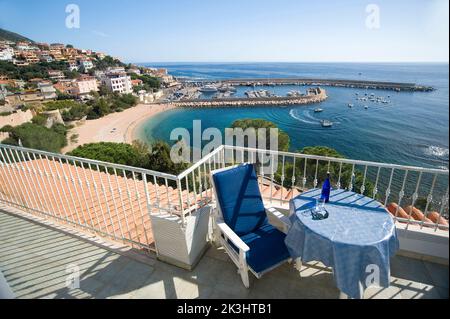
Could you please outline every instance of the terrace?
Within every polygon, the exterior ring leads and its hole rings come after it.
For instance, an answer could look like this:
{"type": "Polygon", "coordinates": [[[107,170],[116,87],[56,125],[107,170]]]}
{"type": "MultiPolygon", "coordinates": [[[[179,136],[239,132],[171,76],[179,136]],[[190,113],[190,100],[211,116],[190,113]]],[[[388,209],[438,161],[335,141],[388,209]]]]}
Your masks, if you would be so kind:
{"type": "Polygon", "coordinates": [[[251,289],[244,288],[234,265],[221,247],[214,246],[210,217],[215,204],[208,178],[210,170],[240,162],[258,162],[264,154],[274,169],[268,174],[261,163],[258,177],[264,200],[287,214],[288,201],[305,190],[317,187],[326,171],[332,171],[333,187],[353,190],[375,198],[387,206],[397,223],[401,250],[391,263],[391,288],[368,288],[364,298],[448,298],[448,171],[341,159],[222,146],[178,176],[157,172],[4,145],[0,146],[0,268],[16,298],[339,298],[339,292],[334,283],[332,270],[318,262],[306,263],[299,272],[292,264],[286,264],[258,280],[251,275],[251,289]],[[80,275],[80,288],[67,288],[67,277],[73,270],[80,275]],[[424,215],[419,215],[412,207],[420,207],[424,215]],[[390,202],[397,202],[396,210],[391,208],[390,202]]]}

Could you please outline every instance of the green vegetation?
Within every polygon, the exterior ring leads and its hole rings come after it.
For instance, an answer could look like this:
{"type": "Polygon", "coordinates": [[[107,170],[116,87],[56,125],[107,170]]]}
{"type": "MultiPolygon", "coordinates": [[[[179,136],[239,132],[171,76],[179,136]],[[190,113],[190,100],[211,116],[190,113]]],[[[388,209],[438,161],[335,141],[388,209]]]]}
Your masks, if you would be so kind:
{"type": "Polygon", "coordinates": [[[145,91],[151,92],[155,90],[158,90],[161,86],[161,82],[158,78],[150,76],[151,75],[138,75],[132,72],[131,76],[132,80],[136,80],[138,79],[143,81],[143,85],[138,86],[134,88],[134,91],[137,92],[141,90],[147,90],[145,91]]]}
{"type": "MultiPolygon", "coordinates": [[[[102,59],[97,61],[95,64],[95,70],[105,70],[109,67],[117,67],[115,66],[125,67],[125,64],[121,62],[121,61],[110,56],[106,56],[106,57],[102,59]]],[[[94,73],[94,69],[92,69],[91,72],[92,75],[94,73]]]]}
{"type": "Polygon", "coordinates": [[[131,94],[125,94],[121,95],[117,93],[110,93],[108,91],[106,96],[99,96],[97,93],[93,95],[95,100],[88,101],[86,104],[72,100],[61,100],[44,103],[44,109],[48,111],[57,109],[60,110],[64,121],[70,121],[79,120],[86,116],[89,119],[96,119],[115,112],[120,112],[136,105],[138,101],[136,97],[131,94]]]}
{"type": "Polygon", "coordinates": [[[9,41],[16,42],[25,41],[33,43],[34,41],[31,40],[19,34],[0,28],[0,41],[9,41]]]}
{"type": "MultiPolygon", "coordinates": [[[[342,188],[349,187],[351,180],[354,190],[361,190],[364,178],[363,173],[356,168],[352,177],[352,165],[343,163],[342,168],[339,163],[331,163],[328,166],[328,161],[323,161],[309,160],[301,159],[295,161],[295,171],[293,159],[286,156],[284,166],[284,175],[285,179],[284,186],[289,188],[292,177],[294,174],[297,186],[303,186],[303,179],[306,177],[306,181],[305,187],[310,188],[314,187],[314,181],[317,169],[317,184],[320,188],[320,184],[327,178],[327,172],[330,172],[333,185],[337,185],[339,174],[341,178],[340,182],[342,188]],[[305,175],[305,163],[306,165],[306,176],[305,175]]],[[[274,123],[260,119],[242,119],[234,122],[231,127],[234,128],[241,127],[244,131],[249,128],[278,128],[274,123]]],[[[346,158],[334,149],[323,146],[317,146],[313,147],[306,147],[297,152],[303,154],[337,158],[346,158]]],[[[278,142],[280,151],[289,151],[290,137],[281,130],[279,130],[278,142]]],[[[283,172],[283,162],[281,157],[279,157],[278,168],[274,176],[277,183],[281,184],[283,172]]],[[[366,178],[364,195],[373,196],[374,185],[366,178]]],[[[266,146],[269,150],[269,136],[266,131],[267,137],[266,146]]],[[[245,146],[248,146],[248,141],[245,139],[245,146]]]]}
{"type": "Polygon", "coordinates": [[[46,111],[59,110],[69,109],[80,104],[80,103],[77,102],[72,100],[61,100],[57,101],[54,101],[48,102],[44,104],[45,108],[46,111]]]}
{"type": "MultiPolygon", "coordinates": [[[[189,165],[185,163],[175,163],[171,160],[170,155],[171,148],[166,142],[160,141],[155,141],[150,147],[149,159],[149,163],[148,167],[149,169],[170,174],[178,175],[189,167],[189,165]]],[[[132,143],[137,147],[139,145],[143,142],[136,142],[132,143]]]]}
{"type": "Polygon", "coordinates": [[[73,72],[68,69],[67,63],[62,61],[44,62],[19,67],[10,62],[4,61],[0,61],[0,74],[8,76],[8,78],[13,79],[21,79],[25,81],[35,78],[49,79],[48,71],[53,70],[62,71],[67,78],[75,78],[79,76],[78,72],[73,72]]]}
{"type": "Polygon", "coordinates": [[[7,111],[5,112],[0,112],[0,116],[8,116],[12,114],[13,114],[13,112],[7,111]]]}
{"type": "MultiPolygon", "coordinates": [[[[242,128],[244,131],[249,128],[254,128],[257,130],[261,128],[269,129],[272,128],[279,128],[275,124],[269,121],[261,119],[244,119],[240,120],[236,120],[231,126],[231,128],[242,128]]],[[[287,133],[279,129],[278,134],[278,151],[289,151],[290,139],[287,133]]],[[[269,130],[266,130],[266,148],[270,150],[270,137],[269,130]]],[[[248,140],[245,140],[245,146],[249,147],[248,146],[248,140]]],[[[257,144],[258,142],[258,132],[257,134],[257,144]]],[[[261,146],[257,145],[258,148],[262,148],[261,146]]]]}
{"type": "Polygon", "coordinates": [[[156,141],[149,147],[145,143],[138,141],[134,141],[132,145],[121,143],[113,143],[109,142],[93,143],[80,146],[68,154],[74,156],[107,162],[153,170],[173,174],[178,174],[187,168],[187,164],[174,164],[170,158],[170,147],[167,143],[160,141],[156,141]]]}
{"type": "MultiPolygon", "coordinates": [[[[321,184],[326,178],[329,171],[332,183],[335,186],[338,182],[339,174],[341,177],[340,182],[342,188],[347,188],[352,180],[353,189],[359,192],[360,191],[364,180],[363,173],[356,169],[352,178],[352,165],[348,164],[343,164],[342,167],[339,163],[335,163],[326,161],[306,160],[306,177],[305,175],[305,159],[300,159],[295,162],[295,174],[294,173],[294,166],[292,161],[286,161],[285,166],[285,176],[287,180],[290,180],[293,175],[295,175],[296,184],[303,186],[303,179],[306,178],[306,188],[310,188],[314,187],[314,180],[317,172],[317,176],[318,188],[321,184]]],[[[313,155],[325,157],[346,158],[334,149],[323,146],[316,146],[314,147],[306,147],[298,152],[302,154],[313,155]]],[[[374,184],[367,179],[366,178],[364,195],[373,196],[374,184]]],[[[280,162],[277,173],[274,175],[277,182],[281,183],[282,165],[280,162]]],[[[287,182],[285,186],[289,185],[289,182],[287,182]]]]}
{"type": "Polygon", "coordinates": [[[41,114],[34,116],[31,121],[34,124],[42,126],[46,126],[45,125],[47,121],[47,117],[41,114]]]}
{"type": "Polygon", "coordinates": [[[96,160],[135,167],[144,167],[148,165],[148,158],[147,154],[141,152],[136,148],[131,145],[122,143],[116,143],[103,142],[99,143],[93,143],[80,146],[68,154],[68,155],[96,160]]]}
{"type": "Polygon", "coordinates": [[[9,137],[2,142],[3,144],[19,145],[19,139],[24,147],[42,150],[52,152],[59,152],[63,147],[67,145],[66,134],[67,134],[67,130],[63,124],[56,124],[50,129],[34,123],[27,123],[16,127],[3,127],[1,131],[9,132],[9,137]]]}
{"type": "Polygon", "coordinates": [[[44,104],[44,109],[47,111],[56,110],[60,110],[62,117],[64,121],[70,121],[79,120],[86,116],[90,112],[90,107],[85,104],[71,100],[60,100],[56,101],[48,102],[44,104]]]}
{"type": "Polygon", "coordinates": [[[89,111],[87,113],[88,119],[96,119],[115,112],[121,112],[136,105],[138,101],[136,97],[131,94],[125,94],[121,95],[116,93],[106,95],[92,101],[87,102],[87,106],[89,107],[89,111]]]}

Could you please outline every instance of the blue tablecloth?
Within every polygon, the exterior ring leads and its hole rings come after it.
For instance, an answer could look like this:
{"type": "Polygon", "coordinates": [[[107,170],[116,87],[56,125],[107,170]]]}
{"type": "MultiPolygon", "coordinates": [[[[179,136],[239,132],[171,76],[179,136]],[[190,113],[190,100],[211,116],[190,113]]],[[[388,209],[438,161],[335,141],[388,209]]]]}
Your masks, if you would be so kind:
{"type": "Polygon", "coordinates": [[[330,215],[327,219],[319,220],[313,220],[310,209],[315,206],[316,199],[320,197],[321,190],[311,190],[300,195],[290,201],[291,219],[292,226],[287,235],[285,242],[292,257],[299,258],[304,262],[319,261],[332,268],[337,287],[351,298],[362,298],[364,290],[370,284],[370,280],[379,273],[379,286],[388,288],[390,279],[390,257],[394,255],[399,247],[396,230],[393,219],[380,203],[375,200],[353,192],[342,190],[332,190],[329,203],[324,206],[330,215]]]}

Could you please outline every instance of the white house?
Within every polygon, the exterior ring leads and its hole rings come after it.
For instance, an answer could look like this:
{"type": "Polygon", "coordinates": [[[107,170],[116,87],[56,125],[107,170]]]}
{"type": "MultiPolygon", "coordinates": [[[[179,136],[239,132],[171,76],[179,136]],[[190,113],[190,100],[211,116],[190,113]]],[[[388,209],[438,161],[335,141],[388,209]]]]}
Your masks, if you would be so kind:
{"type": "Polygon", "coordinates": [[[3,61],[12,61],[13,59],[14,54],[14,50],[12,48],[8,47],[0,49],[0,60],[3,61]]]}
{"type": "Polygon", "coordinates": [[[73,92],[77,95],[83,95],[91,93],[91,91],[95,91],[95,92],[99,91],[97,80],[93,77],[85,76],[83,76],[76,80],[75,92],[73,92]]]}
{"type": "Polygon", "coordinates": [[[69,62],[69,68],[68,66],[69,71],[78,71],[79,69],[79,67],[76,62],[69,62]]]}
{"type": "Polygon", "coordinates": [[[129,76],[124,72],[122,73],[108,73],[106,74],[101,78],[102,84],[106,85],[110,91],[114,92],[123,93],[133,93],[131,77],[129,76]]]}
{"type": "Polygon", "coordinates": [[[80,70],[86,73],[91,69],[94,68],[92,61],[88,60],[82,60],[79,62],[80,66],[80,70]]]}
{"type": "Polygon", "coordinates": [[[108,67],[107,69],[107,73],[125,73],[125,68],[123,67],[108,67]]]}

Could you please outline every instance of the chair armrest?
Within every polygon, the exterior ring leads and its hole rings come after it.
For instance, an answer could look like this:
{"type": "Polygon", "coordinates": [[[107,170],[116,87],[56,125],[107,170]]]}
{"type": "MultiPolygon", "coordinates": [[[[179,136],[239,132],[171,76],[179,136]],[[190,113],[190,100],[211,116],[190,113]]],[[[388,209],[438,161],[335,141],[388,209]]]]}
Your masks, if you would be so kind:
{"type": "Polygon", "coordinates": [[[227,239],[228,238],[241,252],[245,253],[251,249],[243,242],[241,238],[234,233],[234,232],[226,223],[222,222],[217,222],[217,226],[227,239]]]}
{"type": "Polygon", "coordinates": [[[275,226],[279,226],[282,228],[279,230],[286,234],[289,230],[291,226],[291,223],[288,217],[274,208],[272,207],[265,207],[267,215],[274,217],[274,218],[279,225],[272,225],[275,226]]]}

